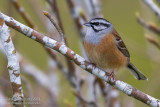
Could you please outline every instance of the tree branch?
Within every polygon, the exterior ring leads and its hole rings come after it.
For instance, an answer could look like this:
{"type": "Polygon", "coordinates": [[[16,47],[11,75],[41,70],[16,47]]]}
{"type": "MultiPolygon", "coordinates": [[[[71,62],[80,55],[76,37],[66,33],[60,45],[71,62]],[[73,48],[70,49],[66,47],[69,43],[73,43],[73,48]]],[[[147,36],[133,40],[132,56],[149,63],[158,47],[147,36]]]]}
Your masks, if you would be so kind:
{"type": "MultiPolygon", "coordinates": [[[[66,36],[64,35],[64,31],[63,27],[59,13],[57,5],[56,0],[52,0],[52,2],[49,0],[48,0],[51,6],[52,3],[53,12],[56,14],[56,17],[60,26],[57,25],[54,20],[48,12],[44,11],[43,12],[45,16],[47,16],[53,25],[55,26],[61,37],[62,42],[65,43],[66,46],[68,46],[67,39],[66,41],[66,36]],[[56,7],[53,7],[54,6],[56,7]]],[[[64,73],[70,84],[76,91],[78,93],[80,93],[80,86],[77,78],[78,78],[76,74],[76,70],[74,65],[73,64],[69,59],[65,57],[67,64],[68,68],[67,72],[64,73]]],[[[77,96],[76,98],[77,106],[81,106],[80,100],[77,96]]],[[[62,66],[58,66],[61,69],[62,66]]],[[[81,81],[81,78],[78,79],[81,81]]],[[[61,63],[57,64],[59,65],[61,63]]],[[[63,68],[62,70],[64,71],[63,68]]]]}
{"type": "Polygon", "coordinates": [[[24,97],[22,88],[21,83],[20,72],[19,63],[16,55],[16,51],[12,42],[8,28],[4,22],[2,18],[0,18],[0,38],[3,46],[5,50],[6,55],[8,59],[8,65],[7,67],[9,72],[11,84],[12,84],[13,96],[12,101],[13,99],[13,104],[17,107],[24,107],[23,101],[23,97],[24,97]]]}
{"type": "MultiPolygon", "coordinates": [[[[52,105],[54,102],[54,106],[56,107],[57,103],[56,105],[56,95],[54,94],[58,94],[56,90],[59,90],[55,88],[59,87],[55,85],[57,85],[57,81],[55,77],[53,80],[53,74],[47,75],[42,71],[33,65],[26,61],[26,59],[22,57],[22,56],[19,52],[15,52],[17,53],[17,58],[18,56],[19,63],[21,67],[22,71],[23,72],[28,75],[33,77],[37,82],[37,83],[45,89],[51,98],[49,99],[52,100],[52,105]],[[54,79],[54,83],[51,83],[51,81],[53,81],[54,79]]],[[[31,90],[30,85],[26,79],[22,76],[21,75],[22,83],[24,83],[28,91],[27,97],[32,98],[33,98],[33,97],[32,93],[33,94],[31,90]]],[[[0,80],[0,84],[4,84],[8,86],[7,80],[6,82],[2,77],[0,80]]],[[[5,53],[3,49],[2,50],[1,42],[0,43],[0,50],[4,55],[5,53]]],[[[33,105],[28,105],[31,106],[33,105]]],[[[52,66],[53,68],[53,65],[52,66]]],[[[30,102],[31,104],[31,101],[30,102]]]]}
{"type": "Polygon", "coordinates": [[[91,18],[98,17],[102,17],[101,10],[101,6],[102,8],[100,0],[85,0],[85,4],[86,3],[88,8],[89,14],[91,17],[91,18]]]}
{"type": "Polygon", "coordinates": [[[146,3],[148,6],[158,17],[160,20],[160,8],[152,1],[154,0],[143,0],[145,4],[146,3]]]}
{"type": "Polygon", "coordinates": [[[160,28],[159,28],[153,23],[146,23],[139,15],[139,13],[136,14],[136,15],[138,23],[140,23],[143,27],[148,29],[149,30],[154,32],[159,35],[160,35],[160,28]]]}
{"type": "Polygon", "coordinates": [[[52,11],[55,15],[57,20],[58,20],[58,24],[60,27],[63,33],[64,33],[64,31],[61,19],[59,12],[58,5],[57,6],[57,1],[55,0],[47,0],[47,1],[52,9],[52,11]]]}
{"type": "Polygon", "coordinates": [[[68,7],[72,16],[72,17],[74,20],[76,26],[81,36],[82,39],[82,41],[85,35],[85,30],[83,26],[82,26],[87,20],[86,15],[85,17],[84,13],[80,8],[76,7],[76,6],[73,1],[74,0],[66,0],[66,1],[68,5],[68,7]]]}
{"type": "Polygon", "coordinates": [[[55,90],[57,89],[54,89],[58,87],[55,85],[56,83],[56,78],[55,81],[54,80],[55,84],[52,84],[51,83],[52,79],[54,78],[50,79],[52,78],[50,76],[54,74],[47,75],[33,65],[27,62],[24,58],[22,60],[22,56],[19,54],[18,53],[19,57],[20,63],[22,71],[28,75],[32,76],[37,82],[40,86],[41,86],[48,92],[50,97],[51,97],[50,99],[52,100],[52,104],[54,104],[54,107],[57,107],[57,101],[56,97],[55,93],[56,94],[55,90]]]}
{"type": "Polygon", "coordinates": [[[73,90],[73,94],[81,100],[83,107],[87,107],[89,106],[90,107],[97,107],[96,102],[92,101],[90,101],[90,102],[85,99],[80,95],[79,96],[79,92],[78,94],[77,92],[73,90]],[[88,106],[87,106],[87,105],[88,105],[88,106]]]}
{"type": "Polygon", "coordinates": [[[159,49],[160,49],[160,45],[157,40],[152,37],[148,35],[145,35],[146,39],[151,43],[157,47],[159,49]]]}
{"type": "Polygon", "coordinates": [[[64,35],[61,29],[56,23],[49,13],[47,11],[43,11],[44,15],[48,18],[55,27],[59,33],[61,38],[61,41],[66,44],[66,42],[64,38],[64,35]]]}
{"type": "Polygon", "coordinates": [[[10,17],[7,16],[0,12],[0,18],[2,18],[5,22],[7,25],[16,30],[20,32],[26,36],[40,43],[57,51],[63,55],[67,57],[71,60],[76,64],[82,68],[86,71],[87,71],[92,74],[100,78],[111,85],[117,89],[121,91],[127,95],[133,97],[142,102],[148,105],[155,107],[160,106],[160,100],[154,98],[148,95],[143,92],[142,92],[128,84],[122,81],[118,80],[117,79],[112,77],[109,80],[109,78],[106,74],[106,72],[100,69],[94,65],[87,61],[83,58],[74,52],[69,48],[63,44],[56,41],[34,30],[24,25],[10,17]]]}
{"type": "Polygon", "coordinates": [[[19,3],[17,0],[10,0],[13,4],[16,9],[20,14],[28,25],[32,28],[34,29],[35,27],[33,23],[27,14],[24,9],[19,3]]]}

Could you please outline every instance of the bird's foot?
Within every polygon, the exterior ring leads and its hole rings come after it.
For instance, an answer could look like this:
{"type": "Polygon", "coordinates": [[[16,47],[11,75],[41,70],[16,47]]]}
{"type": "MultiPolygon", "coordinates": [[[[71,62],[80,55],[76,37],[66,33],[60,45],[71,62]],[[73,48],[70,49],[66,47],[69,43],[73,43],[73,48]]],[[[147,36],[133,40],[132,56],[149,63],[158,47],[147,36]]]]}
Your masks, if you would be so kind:
{"type": "Polygon", "coordinates": [[[93,69],[96,68],[96,64],[91,62],[90,64],[91,64],[93,69]]]}
{"type": "Polygon", "coordinates": [[[108,82],[112,82],[110,83],[114,82],[115,78],[114,79],[115,76],[113,71],[110,73],[106,72],[106,74],[105,74],[108,78],[108,82]]]}
{"type": "Polygon", "coordinates": [[[96,64],[91,62],[92,65],[95,66],[96,66],[96,64]]]}

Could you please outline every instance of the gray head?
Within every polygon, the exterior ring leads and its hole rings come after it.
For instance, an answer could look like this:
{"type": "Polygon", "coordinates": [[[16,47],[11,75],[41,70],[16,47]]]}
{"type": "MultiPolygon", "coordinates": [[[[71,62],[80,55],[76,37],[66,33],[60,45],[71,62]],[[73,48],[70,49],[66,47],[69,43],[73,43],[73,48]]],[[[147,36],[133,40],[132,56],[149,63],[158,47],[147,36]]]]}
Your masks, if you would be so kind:
{"type": "Polygon", "coordinates": [[[112,24],[108,21],[102,18],[96,18],[92,19],[88,22],[84,24],[85,26],[92,27],[92,28],[94,31],[94,32],[98,33],[96,32],[100,32],[104,30],[108,29],[112,27],[112,24]]]}
{"type": "Polygon", "coordinates": [[[86,35],[86,40],[91,43],[95,43],[93,44],[97,43],[95,44],[99,43],[102,38],[103,37],[110,33],[111,32],[113,28],[112,24],[108,21],[102,18],[96,18],[92,19],[88,22],[84,24],[84,25],[88,27],[86,35]]]}

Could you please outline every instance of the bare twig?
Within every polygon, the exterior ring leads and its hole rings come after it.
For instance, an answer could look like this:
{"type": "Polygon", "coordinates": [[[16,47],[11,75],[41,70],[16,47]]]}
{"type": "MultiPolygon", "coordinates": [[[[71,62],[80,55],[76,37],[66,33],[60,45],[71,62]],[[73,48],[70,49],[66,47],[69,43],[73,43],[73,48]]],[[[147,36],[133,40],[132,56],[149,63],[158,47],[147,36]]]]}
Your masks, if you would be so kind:
{"type": "Polygon", "coordinates": [[[61,37],[61,41],[64,43],[66,43],[64,37],[64,35],[61,29],[56,23],[49,13],[45,11],[43,11],[44,15],[48,18],[49,18],[49,19],[51,22],[55,27],[59,33],[61,37]]]}
{"type": "Polygon", "coordinates": [[[98,82],[98,84],[101,90],[103,96],[106,97],[107,96],[107,92],[105,88],[106,88],[105,84],[104,80],[103,82],[100,78],[95,77],[94,84],[95,86],[98,82]]]}
{"type": "MultiPolygon", "coordinates": [[[[72,62],[69,61],[71,60],[66,59],[68,67],[68,74],[66,74],[67,77],[69,81],[72,86],[73,87],[78,91],[80,90],[77,90],[79,86],[78,87],[78,82],[76,78],[77,78],[75,74],[75,68],[72,62]]],[[[44,13],[50,20],[56,28],[61,36],[61,39],[62,37],[64,41],[67,46],[67,43],[66,38],[63,37],[65,37],[61,29],[55,22],[49,13],[44,11],[44,13]]],[[[60,63],[59,62],[60,66],[58,67],[62,67],[60,63]]]]}
{"type": "Polygon", "coordinates": [[[143,27],[144,27],[158,34],[159,36],[160,34],[160,28],[158,28],[155,24],[151,23],[146,23],[139,15],[139,13],[136,14],[137,20],[143,27]]]}
{"type": "Polygon", "coordinates": [[[152,1],[154,0],[143,0],[145,4],[146,3],[148,6],[158,17],[160,20],[160,8],[152,1]]]}
{"type": "MultiPolygon", "coordinates": [[[[63,74],[64,72],[64,74],[66,77],[67,79],[68,75],[67,72],[68,72],[67,68],[64,67],[60,60],[58,60],[56,53],[55,54],[54,50],[51,49],[46,47],[46,50],[51,54],[49,54],[53,60],[54,60],[57,66],[60,70],[63,74]]],[[[63,33],[64,33],[63,25],[62,24],[59,13],[58,7],[56,1],[57,0],[47,0],[48,3],[52,9],[52,11],[55,15],[56,13],[56,17],[58,20],[58,24],[60,27],[63,33]]],[[[48,17],[49,15],[51,20],[49,21],[53,20],[51,17],[51,16],[47,11],[48,17]]],[[[66,41],[67,43],[66,38],[63,34],[63,37],[66,44],[66,41]]],[[[54,36],[51,32],[51,34],[52,36],[50,37],[54,36]]]]}
{"type": "Polygon", "coordinates": [[[6,55],[8,59],[8,69],[10,76],[10,80],[12,85],[13,93],[13,104],[17,107],[22,107],[24,106],[23,101],[23,97],[24,97],[22,88],[21,83],[20,72],[19,63],[16,55],[16,51],[12,42],[8,28],[4,22],[2,18],[0,18],[0,38],[3,46],[5,50],[6,55]]]}
{"type": "Polygon", "coordinates": [[[70,8],[70,12],[72,16],[72,18],[73,18],[77,28],[81,36],[82,39],[82,41],[85,36],[85,30],[83,26],[82,26],[87,20],[85,15],[83,11],[81,11],[83,10],[75,6],[74,2],[72,1],[74,0],[66,0],[66,1],[68,5],[69,10],[70,8]]]}
{"type": "MultiPolygon", "coordinates": [[[[52,23],[56,28],[60,35],[63,42],[64,43],[67,45],[68,45],[67,41],[61,29],[56,23],[49,13],[45,11],[43,11],[44,15],[48,17],[52,23]]],[[[66,60],[68,65],[69,71],[69,72],[73,72],[71,73],[75,72],[75,68],[72,62],[70,62],[67,58],[66,60]]],[[[75,75],[75,74],[74,73],[74,75],[75,75]]]]}
{"type": "Polygon", "coordinates": [[[24,58],[22,60],[22,56],[19,54],[18,53],[19,58],[22,71],[27,74],[32,76],[37,82],[38,83],[42,86],[46,88],[51,91],[52,94],[54,94],[54,89],[53,91],[54,86],[50,85],[50,81],[47,75],[42,72],[44,71],[41,71],[41,70],[37,68],[33,65],[27,62],[24,58]]]}
{"type": "Polygon", "coordinates": [[[109,84],[106,84],[108,85],[104,88],[107,94],[107,95],[103,97],[106,97],[106,100],[107,104],[106,102],[107,107],[120,107],[119,96],[119,92],[113,87],[109,84]]]}
{"type": "Polygon", "coordinates": [[[61,17],[60,16],[58,7],[57,2],[56,0],[47,0],[47,1],[52,9],[52,12],[55,13],[56,17],[57,21],[58,19],[58,24],[60,27],[63,33],[64,33],[64,29],[62,24],[61,17]]]}
{"type": "Polygon", "coordinates": [[[159,49],[160,49],[160,45],[157,40],[152,37],[148,35],[145,35],[146,39],[151,43],[157,47],[159,49]]]}
{"type": "Polygon", "coordinates": [[[130,96],[135,98],[140,101],[146,104],[154,107],[156,106],[160,106],[160,100],[154,98],[148,95],[143,92],[142,92],[128,84],[122,81],[118,80],[117,79],[112,77],[111,76],[110,80],[108,76],[106,76],[106,72],[100,69],[77,54],[69,48],[65,46],[65,45],[54,40],[32,29],[24,25],[10,17],[7,16],[0,12],[0,18],[2,18],[5,22],[7,25],[23,34],[32,39],[40,43],[57,51],[67,57],[71,60],[73,60],[73,62],[85,70],[94,75],[100,78],[111,85],[117,89],[130,96]]]}
{"type": "Polygon", "coordinates": [[[63,65],[57,57],[54,51],[55,50],[49,49],[51,48],[46,48],[51,58],[55,61],[56,65],[60,70],[66,77],[70,77],[66,75],[68,75],[67,72],[68,72],[67,68],[63,66],[63,65]]]}
{"type": "Polygon", "coordinates": [[[22,82],[26,87],[27,91],[27,96],[25,97],[33,98],[33,92],[31,86],[31,85],[27,79],[23,76],[21,76],[22,82]]]}
{"type": "MultiPolygon", "coordinates": [[[[93,0],[89,0],[90,3],[89,3],[91,6],[92,13],[91,11],[92,14],[90,15],[95,16],[96,16],[96,12],[94,2],[93,4],[93,0]]],[[[88,0],[86,0],[86,1],[87,1],[88,0]]]]}
{"type": "MultiPolygon", "coordinates": [[[[55,91],[58,86],[55,86],[56,82],[55,79],[52,85],[51,81],[54,79],[50,76],[53,74],[48,75],[44,74],[43,71],[40,70],[33,65],[27,62],[25,58],[24,57],[23,58],[21,54],[17,52],[17,54],[20,64],[22,71],[23,72],[33,77],[37,82],[40,86],[41,86],[48,92],[52,99],[51,98],[52,102],[53,103],[54,103],[56,107],[56,99],[55,94],[58,94],[55,91]]],[[[27,80],[22,76],[22,83],[23,81],[27,89],[28,93],[27,95],[29,95],[26,97],[33,98],[33,94],[32,96],[33,93],[31,89],[31,87],[27,80]]],[[[2,77],[0,80],[0,83],[7,85],[7,81],[5,81],[2,77]]],[[[2,49],[1,42],[0,43],[0,52],[1,50],[4,55],[4,50],[2,49]]],[[[28,105],[31,106],[33,105],[28,105]]]]}
{"type": "Polygon", "coordinates": [[[35,27],[33,23],[27,14],[24,9],[19,3],[17,0],[10,0],[14,5],[17,10],[26,22],[30,27],[34,29],[35,27]]]}
{"type": "MultiPolygon", "coordinates": [[[[42,10],[43,7],[42,6],[40,1],[34,0],[27,0],[27,1],[29,4],[28,5],[32,10],[37,17],[38,18],[39,18],[41,24],[42,22],[42,25],[45,25],[46,23],[46,18],[42,16],[44,16],[40,10],[42,10]],[[35,6],[35,4],[36,4],[36,5],[35,6]]],[[[35,28],[37,28],[36,25],[35,28]]],[[[31,15],[30,14],[30,16],[31,16],[31,15]]],[[[46,27],[46,29],[47,29],[47,28],[46,27]]]]}
{"type": "Polygon", "coordinates": [[[107,83],[105,84],[106,83],[99,78],[95,78],[94,85],[98,84],[100,88],[102,94],[105,100],[106,104],[107,107],[120,107],[120,104],[118,99],[119,95],[119,93],[114,87],[110,87],[112,86],[107,83]]]}
{"type": "Polygon", "coordinates": [[[88,8],[89,13],[91,17],[91,18],[98,17],[102,17],[101,10],[101,6],[102,8],[100,0],[85,0],[86,3],[88,8]]]}
{"type": "MultiPolygon", "coordinates": [[[[33,98],[33,92],[31,86],[31,85],[27,79],[23,76],[21,76],[22,81],[22,85],[23,83],[26,87],[27,93],[25,94],[26,98],[33,98]]],[[[28,107],[33,107],[35,105],[32,104],[28,104],[28,107]]],[[[24,101],[26,104],[25,100],[24,101]]],[[[30,102],[29,101],[29,103],[30,103],[30,102]]]]}
{"type": "MultiPolygon", "coordinates": [[[[76,73],[75,68],[75,67],[71,61],[67,58],[66,59],[68,68],[67,72],[63,72],[64,71],[63,67],[64,68],[62,64],[61,64],[59,60],[57,64],[58,66],[60,68],[65,75],[71,85],[76,91],[80,93],[80,88],[77,77],[75,71],[76,73]]],[[[68,45],[67,41],[65,37],[63,28],[60,17],[58,11],[57,11],[56,12],[57,16],[58,14],[57,19],[58,17],[58,22],[61,24],[61,28],[57,25],[51,16],[48,12],[44,12],[44,13],[50,20],[53,24],[54,25],[58,26],[56,27],[56,28],[59,32],[59,33],[63,39],[66,45],[68,45]]],[[[77,103],[77,106],[80,106],[79,99],[79,98],[76,99],[77,103]]],[[[56,10],[58,10],[58,7],[54,7],[55,9],[56,10]]],[[[54,3],[56,3],[55,0],[53,0],[54,3]]],[[[55,55],[54,59],[57,59],[55,55]]],[[[55,5],[57,4],[53,4],[55,5]]]]}
{"type": "Polygon", "coordinates": [[[73,94],[81,100],[83,107],[87,107],[89,106],[90,107],[97,107],[97,106],[95,102],[91,101],[90,102],[85,100],[81,95],[78,95],[80,94],[75,91],[73,91],[73,94]],[[88,105],[88,106],[87,106],[87,105],[88,105]]]}
{"type": "MultiPolygon", "coordinates": [[[[75,69],[75,68],[72,62],[69,61],[71,60],[66,59],[68,67],[68,72],[67,77],[68,75],[67,79],[68,78],[71,84],[74,88],[77,88],[78,83],[77,85],[78,82],[74,81],[76,80],[75,69]]],[[[60,28],[59,27],[54,21],[53,18],[52,19],[49,13],[44,11],[44,15],[46,15],[50,20],[53,24],[54,25],[58,26],[56,28],[60,34],[61,35],[61,39],[62,37],[64,41],[64,39],[64,35],[60,28]]],[[[67,41],[65,39],[64,43],[65,41],[66,46],[67,45],[67,41]]],[[[60,63],[59,62],[59,64],[60,64],[60,63]]]]}
{"type": "Polygon", "coordinates": [[[85,16],[83,11],[81,11],[83,10],[75,6],[74,2],[72,1],[74,0],[66,0],[67,3],[71,14],[73,19],[74,19],[75,25],[76,23],[77,30],[79,31],[81,40],[83,40],[83,39],[85,35],[85,30],[83,26],[81,26],[85,23],[83,22],[86,22],[87,18],[86,20],[86,16],[85,16]]]}
{"type": "MultiPolygon", "coordinates": [[[[44,74],[43,71],[40,70],[31,64],[30,64],[26,61],[25,61],[23,57],[23,60],[21,56],[19,53],[20,66],[21,64],[22,71],[31,76],[37,81],[37,83],[43,87],[44,87],[44,89],[48,92],[52,99],[52,103],[54,103],[55,107],[57,106],[57,104],[55,94],[55,88],[56,86],[51,84],[51,81],[48,75],[44,74]]],[[[56,82],[55,80],[54,82],[56,82]]]]}

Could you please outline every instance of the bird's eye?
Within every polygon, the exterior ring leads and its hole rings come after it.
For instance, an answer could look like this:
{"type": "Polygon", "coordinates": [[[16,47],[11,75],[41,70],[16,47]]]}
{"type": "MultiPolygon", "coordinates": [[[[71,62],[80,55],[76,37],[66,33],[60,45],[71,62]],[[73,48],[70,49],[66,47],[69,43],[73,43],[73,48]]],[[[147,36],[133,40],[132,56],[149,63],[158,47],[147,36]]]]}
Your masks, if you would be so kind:
{"type": "Polygon", "coordinates": [[[97,23],[96,21],[95,25],[99,25],[98,21],[97,23]]]}
{"type": "Polygon", "coordinates": [[[99,22],[93,22],[95,23],[90,23],[97,26],[97,25],[101,25],[100,24],[99,22]]]}

